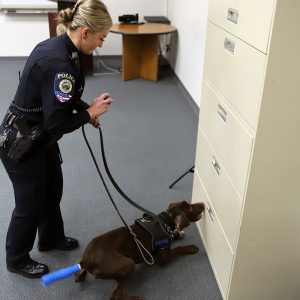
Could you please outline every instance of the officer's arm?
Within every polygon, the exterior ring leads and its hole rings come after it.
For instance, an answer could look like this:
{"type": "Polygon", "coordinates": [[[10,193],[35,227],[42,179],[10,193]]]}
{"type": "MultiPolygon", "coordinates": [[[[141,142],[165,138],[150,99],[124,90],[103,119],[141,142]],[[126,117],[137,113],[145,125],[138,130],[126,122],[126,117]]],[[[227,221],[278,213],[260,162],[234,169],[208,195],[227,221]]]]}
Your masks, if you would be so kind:
{"type": "Polygon", "coordinates": [[[83,110],[87,110],[90,106],[90,105],[81,99],[77,100],[76,103],[75,109],[78,113],[79,112],[83,110]]]}
{"type": "Polygon", "coordinates": [[[77,129],[90,121],[90,116],[86,109],[73,113],[76,106],[75,87],[75,74],[66,66],[61,67],[61,66],[53,64],[50,67],[49,64],[43,69],[45,81],[43,84],[42,89],[44,120],[44,125],[51,135],[60,135],[71,132],[77,129]]]}

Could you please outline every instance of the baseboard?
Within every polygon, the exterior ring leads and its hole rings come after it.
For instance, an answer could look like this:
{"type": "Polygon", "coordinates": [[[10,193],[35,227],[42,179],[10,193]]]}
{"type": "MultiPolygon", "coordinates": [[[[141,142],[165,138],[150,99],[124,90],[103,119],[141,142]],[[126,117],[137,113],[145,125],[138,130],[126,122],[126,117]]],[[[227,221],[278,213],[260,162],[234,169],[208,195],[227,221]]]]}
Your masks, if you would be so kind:
{"type": "Polygon", "coordinates": [[[198,118],[199,116],[199,112],[200,110],[198,106],[183,84],[182,83],[176,74],[173,69],[172,69],[174,77],[175,80],[177,85],[180,89],[185,97],[187,101],[196,115],[198,118]]]}
{"type": "Polygon", "coordinates": [[[182,92],[189,105],[190,105],[197,117],[199,117],[199,107],[194,100],[177,75],[174,70],[171,66],[169,62],[165,56],[161,55],[159,58],[160,64],[167,66],[168,66],[172,73],[175,80],[176,84],[182,92]]]}

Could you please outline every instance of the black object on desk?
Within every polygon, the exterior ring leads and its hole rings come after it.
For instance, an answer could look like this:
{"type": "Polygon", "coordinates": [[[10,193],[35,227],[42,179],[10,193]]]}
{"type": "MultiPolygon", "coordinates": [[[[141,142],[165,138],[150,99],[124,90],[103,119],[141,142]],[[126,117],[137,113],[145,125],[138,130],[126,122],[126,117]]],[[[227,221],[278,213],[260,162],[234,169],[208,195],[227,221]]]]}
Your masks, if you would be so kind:
{"type": "Polygon", "coordinates": [[[119,16],[118,18],[119,22],[123,23],[124,24],[138,24],[139,22],[138,23],[139,17],[140,16],[136,13],[135,15],[131,14],[127,14],[119,16]]]}
{"type": "Polygon", "coordinates": [[[171,23],[170,20],[163,16],[144,16],[144,20],[148,23],[158,23],[169,24],[171,23]]]}

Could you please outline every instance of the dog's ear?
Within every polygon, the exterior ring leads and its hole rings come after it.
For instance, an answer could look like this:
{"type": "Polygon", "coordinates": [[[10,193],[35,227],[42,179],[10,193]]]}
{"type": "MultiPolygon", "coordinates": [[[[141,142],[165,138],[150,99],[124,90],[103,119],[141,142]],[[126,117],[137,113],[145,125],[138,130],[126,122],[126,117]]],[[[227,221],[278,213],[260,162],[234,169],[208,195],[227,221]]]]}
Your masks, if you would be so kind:
{"type": "Polygon", "coordinates": [[[167,210],[169,210],[173,208],[178,204],[176,203],[170,203],[167,210]]]}
{"type": "Polygon", "coordinates": [[[181,209],[186,212],[188,212],[192,210],[191,206],[187,201],[183,201],[179,204],[181,204],[181,209]]]}

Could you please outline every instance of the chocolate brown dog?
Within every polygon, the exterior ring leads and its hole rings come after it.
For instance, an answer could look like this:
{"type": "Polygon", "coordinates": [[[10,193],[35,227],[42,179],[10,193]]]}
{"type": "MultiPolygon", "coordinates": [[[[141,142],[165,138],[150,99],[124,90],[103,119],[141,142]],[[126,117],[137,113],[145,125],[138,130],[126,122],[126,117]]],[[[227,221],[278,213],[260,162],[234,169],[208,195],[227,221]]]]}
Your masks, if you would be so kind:
{"type": "MultiPolygon", "coordinates": [[[[136,264],[142,263],[144,259],[133,237],[128,228],[124,226],[94,238],[88,245],[80,262],[81,270],[75,276],[75,281],[79,282],[85,279],[87,271],[93,275],[98,279],[115,279],[118,285],[111,295],[110,300],[143,300],[146,298],[140,297],[124,296],[123,291],[125,283],[134,270],[136,264]]],[[[187,227],[190,223],[198,221],[202,216],[204,209],[204,204],[200,203],[190,204],[184,201],[170,204],[166,212],[160,214],[163,225],[171,237],[170,243],[162,248],[153,250],[153,242],[149,236],[148,232],[136,222],[130,226],[133,231],[139,240],[159,265],[163,265],[167,263],[176,256],[190,254],[195,254],[199,249],[194,245],[179,246],[171,250],[171,241],[183,237],[183,229],[187,227]]],[[[141,222],[147,222],[146,219],[141,222]]]]}

